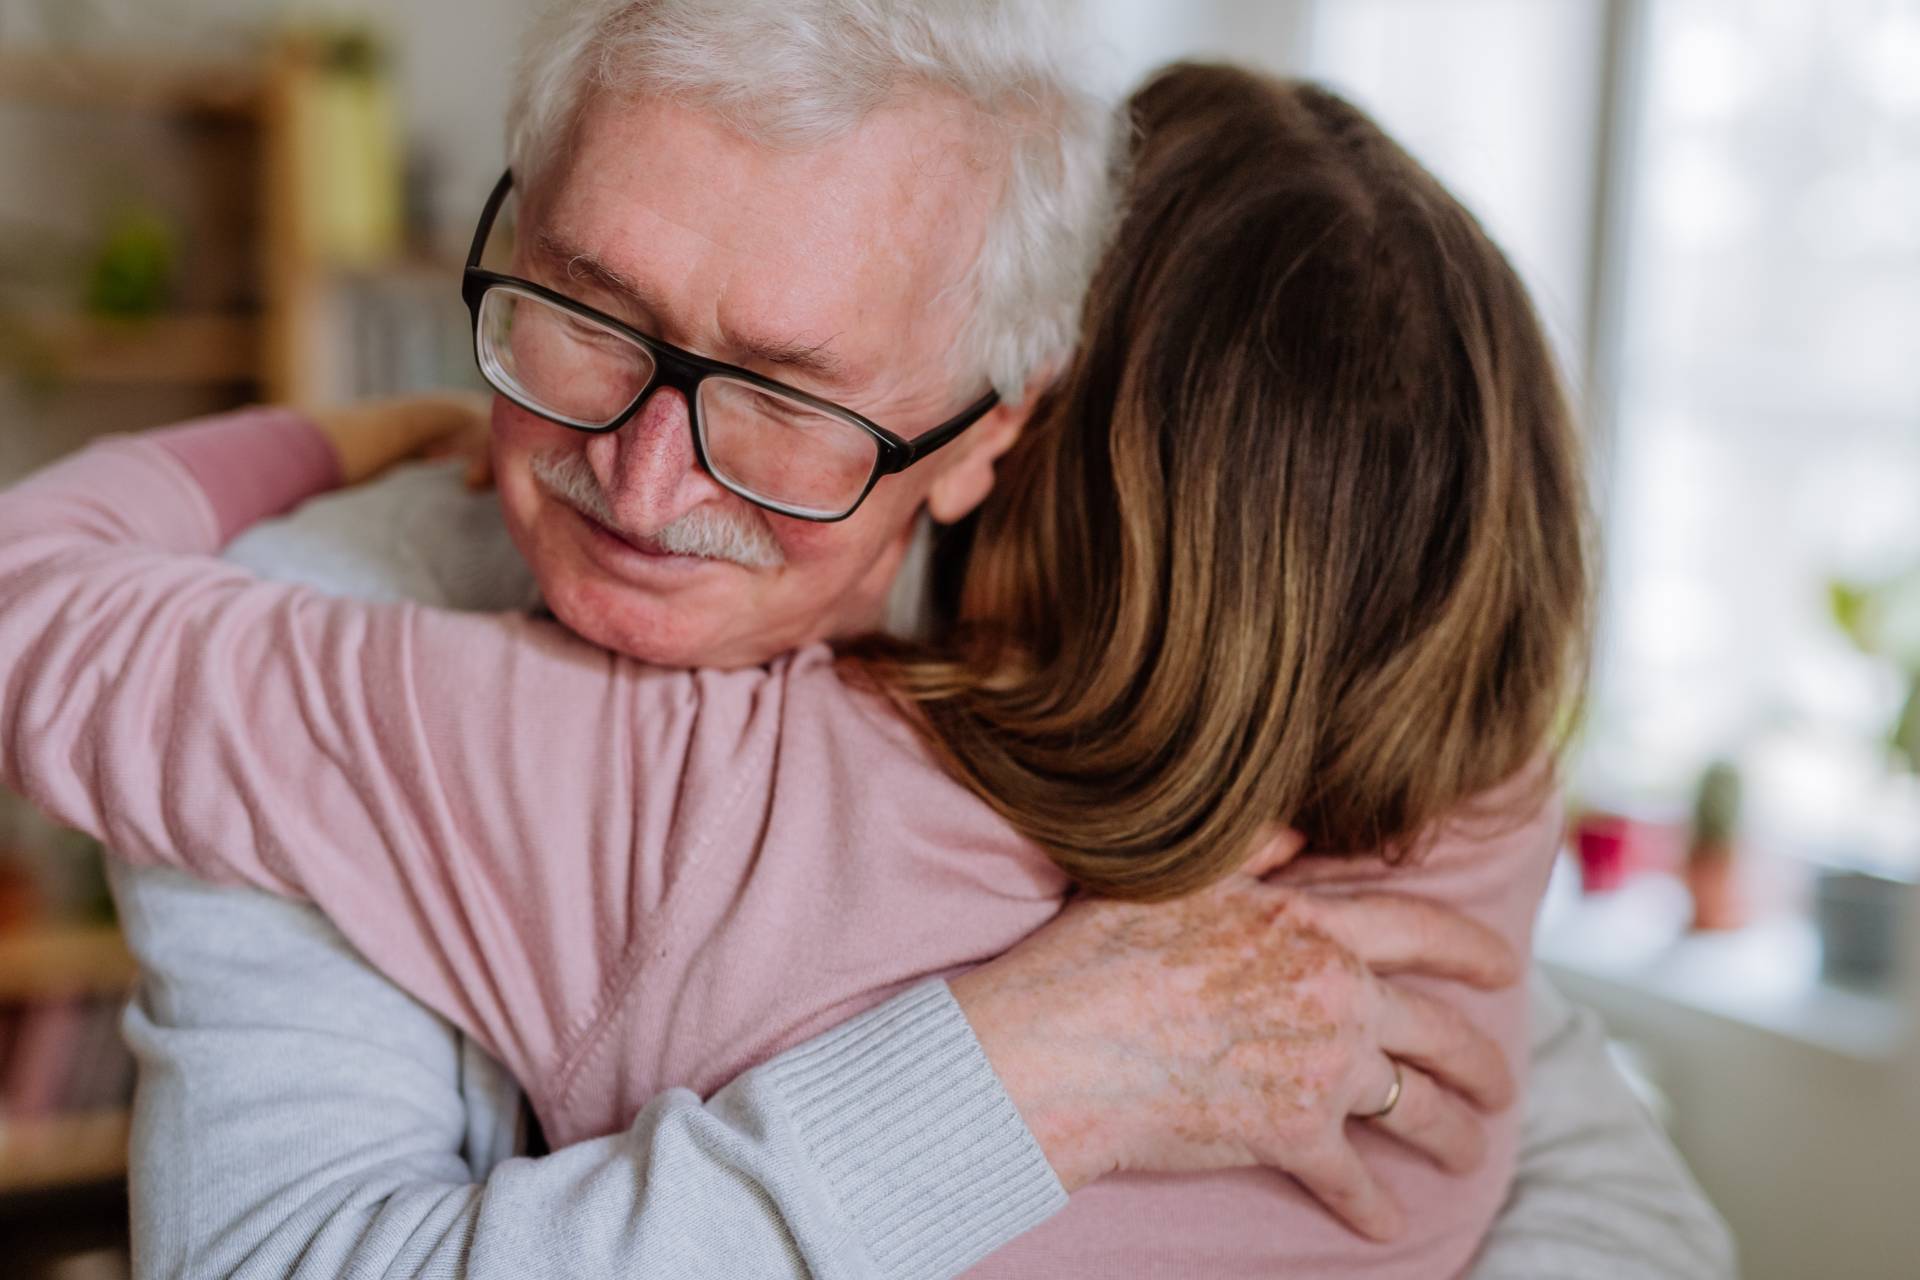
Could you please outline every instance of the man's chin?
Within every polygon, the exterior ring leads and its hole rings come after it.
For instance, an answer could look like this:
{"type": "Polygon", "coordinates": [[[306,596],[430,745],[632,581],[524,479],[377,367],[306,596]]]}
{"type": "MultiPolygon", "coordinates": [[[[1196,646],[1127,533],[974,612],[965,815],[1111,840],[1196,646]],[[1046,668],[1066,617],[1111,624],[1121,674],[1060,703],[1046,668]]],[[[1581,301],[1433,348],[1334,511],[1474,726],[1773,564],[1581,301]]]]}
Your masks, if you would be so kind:
{"type": "Polygon", "coordinates": [[[546,605],[563,625],[592,644],[651,664],[668,667],[711,665],[704,655],[724,639],[713,626],[719,601],[732,601],[723,612],[735,617],[745,610],[735,597],[743,571],[734,566],[689,557],[652,555],[632,548],[568,509],[556,526],[550,522],[535,541],[536,554],[530,558],[546,605]]]}
{"type": "MultiPolygon", "coordinates": [[[[652,665],[669,668],[734,668],[761,665],[780,652],[761,652],[759,647],[726,635],[719,627],[698,625],[701,618],[711,616],[711,608],[641,592],[625,584],[605,580],[587,581],[574,577],[545,591],[546,604],[558,621],[586,641],[596,646],[652,665]]],[[[743,604],[733,616],[746,611],[743,604]]]]}

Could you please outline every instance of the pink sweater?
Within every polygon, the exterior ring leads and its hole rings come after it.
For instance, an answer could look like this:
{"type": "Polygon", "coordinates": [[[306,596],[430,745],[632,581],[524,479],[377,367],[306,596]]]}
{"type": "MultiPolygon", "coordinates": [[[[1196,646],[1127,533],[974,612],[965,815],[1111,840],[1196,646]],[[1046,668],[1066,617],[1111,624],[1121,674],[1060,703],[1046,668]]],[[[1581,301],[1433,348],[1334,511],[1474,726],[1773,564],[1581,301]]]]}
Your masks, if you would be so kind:
{"type": "MultiPolygon", "coordinates": [[[[937,767],[912,732],[876,699],[842,685],[823,646],[741,673],[661,671],[590,646],[549,621],[348,603],[250,578],[211,557],[239,530],[336,484],[335,461],[319,432],[293,415],[256,412],[96,446],[0,496],[0,723],[5,782],[136,863],[161,863],[314,901],[380,969],[492,1050],[522,1082],[556,1145],[620,1130],[651,1096],[676,1085],[707,1095],[748,1067],[930,976],[949,976],[1003,952],[1057,912],[1067,882],[1044,857],[937,767]]],[[[1498,1209],[1514,1165],[1518,1114],[1497,1118],[1491,1159],[1477,1176],[1451,1179],[1368,1130],[1357,1139],[1409,1211],[1410,1234],[1388,1247],[1351,1236],[1288,1179],[1268,1173],[1112,1178],[1078,1193],[1065,1212],[980,1265],[979,1276],[1448,1276],[1462,1271],[1498,1209]]],[[[1463,907],[1524,948],[1559,831],[1552,808],[1507,835],[1442,841],[1420,867],[1394,872],[1394,886],[1463,907]]],[[[1449,995],[1525,1064],[1525,992],[1449,995]]]]}

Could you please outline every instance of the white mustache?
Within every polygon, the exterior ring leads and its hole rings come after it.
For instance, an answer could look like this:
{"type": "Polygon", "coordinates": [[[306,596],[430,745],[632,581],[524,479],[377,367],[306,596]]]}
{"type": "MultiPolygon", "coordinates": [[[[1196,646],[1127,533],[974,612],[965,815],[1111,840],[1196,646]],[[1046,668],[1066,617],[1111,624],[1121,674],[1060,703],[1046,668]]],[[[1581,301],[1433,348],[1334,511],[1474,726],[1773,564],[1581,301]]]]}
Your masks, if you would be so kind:
{"type": "Polygon", "coordinates": [[[610,501],[584,455],[576,451],[558,450],[534,456],[530,465],[535,480],[554,497],[644,549],[658,553],[725,561],[756,570],[777,569],[785,564],[785,555],[764,523],[750,515],[720,512],[698,507],[651,536],[641,537],[623,530],[613,512],[610,501]]]}

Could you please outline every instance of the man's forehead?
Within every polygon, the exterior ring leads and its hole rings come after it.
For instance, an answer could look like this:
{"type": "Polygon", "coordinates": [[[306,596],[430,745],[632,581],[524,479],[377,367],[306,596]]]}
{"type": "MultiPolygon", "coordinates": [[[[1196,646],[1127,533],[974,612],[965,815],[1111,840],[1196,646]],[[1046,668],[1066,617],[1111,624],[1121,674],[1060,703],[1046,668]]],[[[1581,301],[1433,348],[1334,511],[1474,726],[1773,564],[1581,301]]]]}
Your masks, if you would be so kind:
{"type": "Polygon", "coordinates": [[[841,362],[843,375],[869,355],[900,343],[952,301],[978,253],[999,175],[978,162],[946,111],[904,109],[876,114],[857,129],[819,148],[792,152],[762,147],[724,129],[702,113],[660,100],[605,100],[586,113],[572,157],[551,201],[543,201],[533,248],[567,261],[570,275],[644,308],[651,317],[711,333],[725,320],[767,354],[841,362]]]}
{"type": "MultiPolygon", "coordinates": [[[[645,285],[602,260],[596,252],[568,238],[564,231],[547,228],[534,232],[531,250],[557,276],[615,301],[613,309],[638,319],[672,315],[672,302],[655,294],[645,285]]],[[[817,341],[802,337],[777,336],[774,329],[744,329],[724,313],[716,317],[719,339],[728,352],[744,355],[776,368],[795,370],[829,386],[843,386],[856,381],[854,370],[836,349],[832,335],[817,341]]]]}

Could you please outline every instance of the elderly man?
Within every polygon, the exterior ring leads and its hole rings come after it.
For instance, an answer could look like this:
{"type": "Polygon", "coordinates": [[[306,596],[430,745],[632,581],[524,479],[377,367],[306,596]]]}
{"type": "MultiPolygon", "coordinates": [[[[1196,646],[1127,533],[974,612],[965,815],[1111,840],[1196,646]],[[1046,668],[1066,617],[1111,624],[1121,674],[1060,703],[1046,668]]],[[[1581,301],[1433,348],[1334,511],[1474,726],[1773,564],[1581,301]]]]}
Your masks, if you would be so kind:
{"type": "MultiPolygon", "coordinates": [[[[337,588],[478,609],[526,603],[500,529],[525,558],[546,608],[587,639],[667,665],[740,665],[879,626],[891,601],[912,612],[919,517],[957,520],[979,503],[1047,376],[1071,351],[1080,300],[1111,214],[1109,112],[1074,81],[1038,5],[1002,0],[647,0],[572,0],[537,32],[515,108],[512,169],[523,203],[514,268],[543,286],[470,278],[482,367],[495,387],[494,458],[503,524],[429,472],[339,500],[235,550],[258,567],[337,588]],[[538,321],[622,354],[648,389],[636,402],[612,403],[587,379],[537,383],[489,336],[538,321]],[[746,396],[764,396],[842,444],[846,464],[822,480],[755,449],[746,396]]],[[[152,1274],[950,1275],[1044,1218],[1077,1186],[1117,1166],[1175,1171],[1189,1162],[1193,1114],[1211,1098],[1251,1088],[1220,1045],[1192,1047],[1210,1071],[1176,1082],[1167,1049],[1129,1015],[1158,958],[1111,935],[1100,903],[1077,904],[1027,946],[954,984],[929,984],[750,1073],[710,1100],[660,1098],[624,1133],[534,1159],[520,1154],[511,1085],[451,1031],[365,968],[330,929],[300,908],[151,874],[120,878],[125,917],[149,976],[129,1028],[143,1062],[134,1181],[141,1270],[152,1274]],[[1108,1050],[1061,1062],[1045,1041],[1049,1016],[1071,1010],[1108,1050]],[[1152,1096],[1113,1093],[1112,1060],[1162,1065],[1152,1096]]],[[[1535,1094],[1559,1105],[1532,1117],[1519,1195],[1484,1260],[1485,1274],[1617,1275],[1636,1256],[1647,1274],[1716,1275],[1726,1251],[1710,1215],[1600,1060],[1594,1034],[1549,1003],[1535,1094]],[[1611,1137],[1570,1141],[1600,1115],[1611,1137]]],[[[1370,1011],[1397,998],[1369,968],[1498,981],[1502,964],[1436,910],[1418,936],[1355,912],[1341,940],[1354,961],[1319,976],[1366,1052],[1324,1069],[1360,1073],[1384,1053],[1405,1055],[1395,1131],[1431,1149],[1460,1130],[1477,1050],[1418,1054],[1376,1030],[1370,1011]]],[[[1342,1131],[1339,1080],[1314,1078],[1263,1110],[1272,1131],[1242,1134],[1245,1158],[1298,1175],[1344,1217],[1378,1226],[1384,1209],[1360,1162],[1307,1136],[1342,1131]]],[[[1307,995],[1278,983],[1266,996],[1281,1023],[1307,995]]]]}

